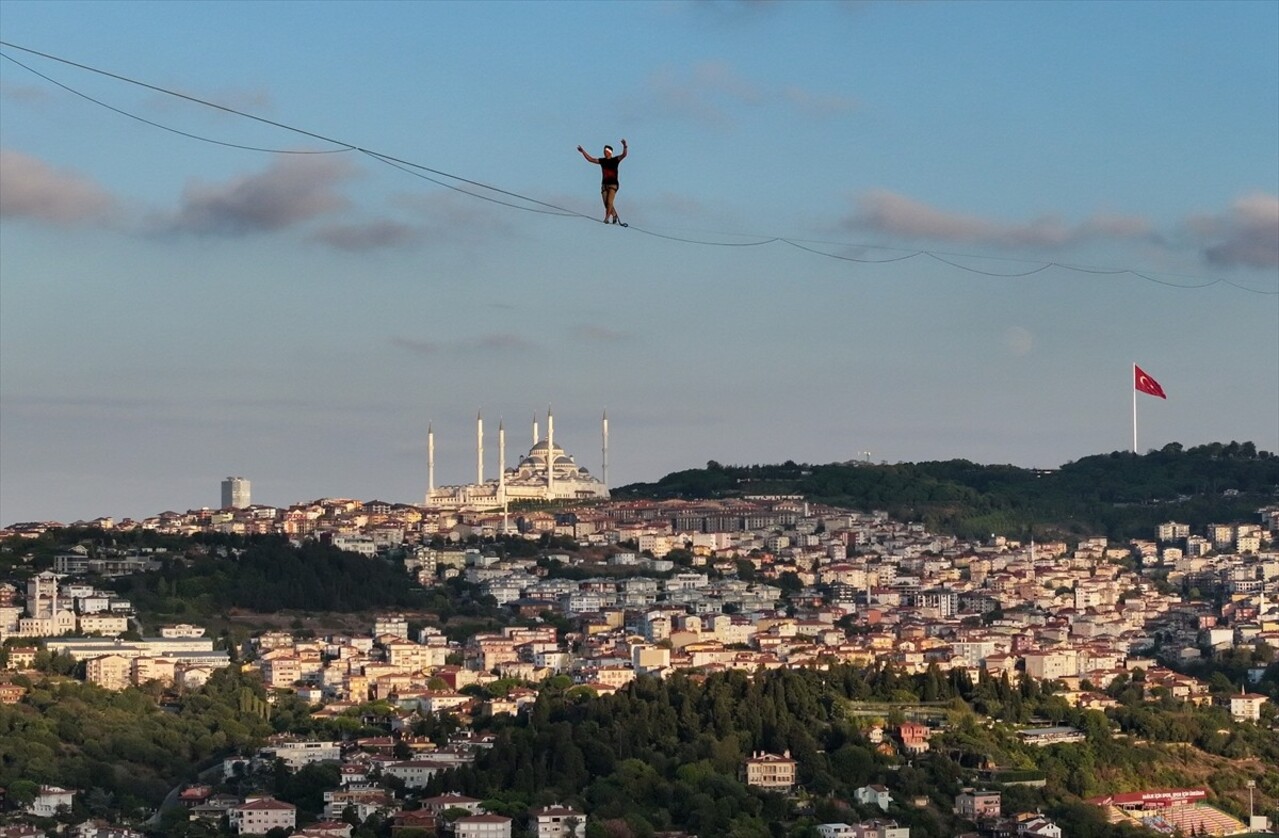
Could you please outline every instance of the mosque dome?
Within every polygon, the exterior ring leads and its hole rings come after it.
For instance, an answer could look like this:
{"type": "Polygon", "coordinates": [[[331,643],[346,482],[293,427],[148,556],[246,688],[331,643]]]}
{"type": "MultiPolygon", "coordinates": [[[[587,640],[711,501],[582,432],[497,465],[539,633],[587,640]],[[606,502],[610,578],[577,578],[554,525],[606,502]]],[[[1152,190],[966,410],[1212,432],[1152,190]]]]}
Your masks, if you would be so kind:
{"type": "MultiPolygon", "coordinates": [[[[499,478],[487,480],[482,484],[442,487],[428,493],[428,505],[499,506],[505,501],[608,498],[610,494],[603,482],[590,474],[588,470],[578,465],[570,454],[547,437],[538,439],[514,467],[504,467],[499,478]]],[[[534,423],[534,436],[536,440],[538,426],[534,423]]]]}

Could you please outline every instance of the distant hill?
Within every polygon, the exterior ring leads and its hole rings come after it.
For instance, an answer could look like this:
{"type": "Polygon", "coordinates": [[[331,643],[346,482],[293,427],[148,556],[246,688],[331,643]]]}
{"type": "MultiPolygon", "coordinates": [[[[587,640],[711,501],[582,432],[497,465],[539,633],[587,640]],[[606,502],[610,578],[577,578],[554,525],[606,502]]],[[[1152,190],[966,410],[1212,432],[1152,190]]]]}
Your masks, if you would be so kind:
{"type": "Polygon", "coordinates": [[[1212,522],[1254,521],[1259,507],[1279,502],[1279,455],[1257,449],[1252,442],[1230,442],[1184,448],[1177,442],[1140,456],[1124,451],[1090,456],[1052,470],[1027,469],[1008,465],[982,465],[963,460],[890,464],[854,462],[810,465],[787,462],[780,465],[725,466],[711,460],[705,468],[672,472],[654,483],[629,484],[613,491],[614,498],[715,499],[764,494],[801,494],[811,501],[864,510],[882,509],[901,519],[925,522],[934,531],[973,538],[995,533],[1012,536],[1061,537],[1102,534],[1112,538],[1153,537],[1155,525],[1172,519],[1199,528],[1212,522]]]}

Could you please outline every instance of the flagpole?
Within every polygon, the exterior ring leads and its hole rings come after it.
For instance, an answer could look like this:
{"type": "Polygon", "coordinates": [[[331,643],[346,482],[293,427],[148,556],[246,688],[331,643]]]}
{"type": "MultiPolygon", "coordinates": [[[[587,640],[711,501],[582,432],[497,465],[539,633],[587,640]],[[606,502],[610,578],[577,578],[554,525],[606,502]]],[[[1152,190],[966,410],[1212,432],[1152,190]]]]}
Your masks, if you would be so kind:
{"type": "Polygon", "coordinates": [[[1137,406],[1135,380],[1136,374],[1136,365],[1133,361],[1131,376],[1132,380],[1130,388],[1132,393],[1132,450],[1135,456],[1137,453],[1137,406]]]}

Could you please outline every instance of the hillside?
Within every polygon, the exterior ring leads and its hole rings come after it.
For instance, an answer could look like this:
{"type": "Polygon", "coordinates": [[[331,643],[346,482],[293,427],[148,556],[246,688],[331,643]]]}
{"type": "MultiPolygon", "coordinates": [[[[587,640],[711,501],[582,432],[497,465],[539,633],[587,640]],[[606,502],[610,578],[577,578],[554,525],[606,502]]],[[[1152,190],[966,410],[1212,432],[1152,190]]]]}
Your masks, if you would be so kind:
{"type": "Polygon", "coordinates": [[[1232,722],[1220,708],[1134,704],[1111,719],[1099,711],[1077,709],[1030,679],[970,679],[961,672],[903,675],[888,667],[859,668],[833,664],[829,669],[784,670],[636,680],[614,695],[588,700],[581,689],[545,688],[530,713],[497,725],[495,746],[473,766],[431,781],[428,794],[458,789],[510,813],[554,799],[584,806],[607,834],[639,836],[677,829],[704,836],[769,836],[783,833],[771,827],[786,824],[786,835],[816,836],[814,824],[880,814],[876,809],[854,805],[855,789],[871,782],[889,786],[895,802],[888,814],[922,838],[952,837],[965,829],[951,811],[955,793],[978,780],[983,767],[993,763],[1046,779],[1044,788],[1004,785],[1005,811],[1042,811],[1071,826],[1071,835],[1113,838],[1134,833],[1104,824],[1099,809],[1081,804],[1081,799],[1113,790],[1205,786],[1212,802],[1238,813],[1246,810],[1246,781],[1255,779],[1260,806],[1269,806],[1277,789],[1266,770],[1277,756],[1272,734],[1232,722]],[[854,703],[883,705],[889,724],[902,721],[902,707],[925,698],[938,702],[945,718],[925,756],[886,755],[865,737],[871,721],[851,712],[854,703]],[[759,750],[794,756],[803,793],[797,801],[747,787],[740,772],[745,758],[759,750]],[[1072,725],[1088,733],[1086,742],[1039,748],[1022,743],[1015,731],[1037,718],[1072,725]],[[1140,725],[1134,713],[1150,720],[1178,720],[1182,728],[1140,725]]]}
{"type": "Polygon", "coordinates": [[[763,494],[800,494],[812,501],[865,510],[882,509],[901,519],[922,521],[935,531],[977,538],[993,533],[1015,536],[1062,537],[1103,534],[1111,538],[1149,537],[1157,524],[1172,519],[1198,528],[1212,522],[1254,519],[1258,507],[1279,502],[1279,455],[1257,450],[1251,442],[1184,447],[1175,443],[1139,456],[1124,451],[1090,456],[1052,470],[1036,470],[1007,465],[981,465],[964,460],[887,464],[853,462],[811,465],[789,462],[779,465],[727,466],[712,461],[704,468],[674,472],[653,483],[637,483],[615,489],[614,498],[711,499],[763,494]]]}

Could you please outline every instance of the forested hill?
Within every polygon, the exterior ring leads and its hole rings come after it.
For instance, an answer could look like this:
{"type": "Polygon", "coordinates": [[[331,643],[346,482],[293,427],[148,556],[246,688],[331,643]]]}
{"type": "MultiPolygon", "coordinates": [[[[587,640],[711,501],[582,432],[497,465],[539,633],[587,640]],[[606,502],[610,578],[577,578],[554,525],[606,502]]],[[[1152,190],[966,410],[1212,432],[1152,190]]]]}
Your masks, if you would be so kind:
{"type": "Polygon", "coordinates": [[[798,494],[812,501],[865,510],[882,509],[901,519],[923,521],[935,531],[977,538],[990,534],[1056,536],[1104,534],[1112,538],[1151,537],[1157,523],[1174,520],[1199,528],[1211,522],[1255,521],[1258,507],[1279,502],[1279,457],[1248,442],[1183,447],[1175,442],[1143,455],[1120,452],[1090,456],[1052,470],[1035,470],[1006,465],[982,465],[963,460],[878,465],[856,462],[808,465],[789,462],[779,465],[727,466],[712,461],[704,468],[671,473],[655,483],[627,485],[613,491],[614,498],[713,499],[765,494],[798,494]]]}

